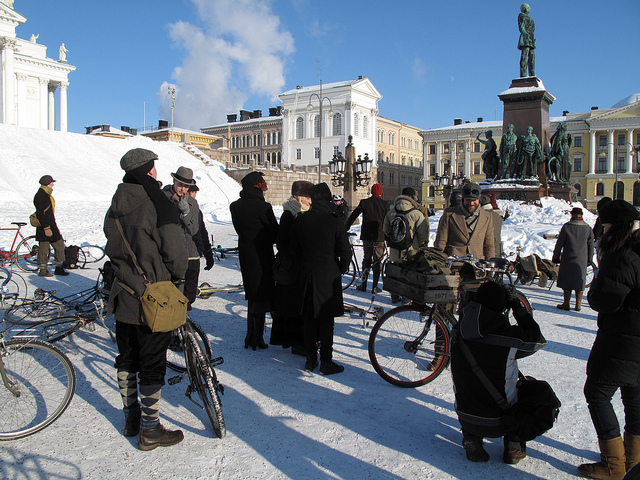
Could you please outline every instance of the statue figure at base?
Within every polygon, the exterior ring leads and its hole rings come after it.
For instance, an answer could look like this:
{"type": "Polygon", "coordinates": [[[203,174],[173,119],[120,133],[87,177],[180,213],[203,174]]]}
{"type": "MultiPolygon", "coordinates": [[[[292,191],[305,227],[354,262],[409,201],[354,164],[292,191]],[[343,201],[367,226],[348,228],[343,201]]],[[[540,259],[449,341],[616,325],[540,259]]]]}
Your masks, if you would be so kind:
{"type": "Polygon", "coordinates": [[[533,132],[533,127],[529,126],[527,128],[527,135],[520,137],[521,145],[518,154],[517,167],[518,165],[516,177],[519,178],[529,178],[537,176],[537,163],[544,161],[541,145],[537,137],[533,132]]]}
{"type": "Polygon", "coordinates": [[[521,4],[521,12],[518,16],[518,24],[520,35],[518,45],[518,49],[521,50],[520,69],[520,77],[527,77],[527,66],[528,68],[528,76],[535,76],[535,54],[536,42],[534,37],[535,25],[534,20],[529,16],[530,6],[526,3],[521,4]]]}
{"type": "Polygon", "coordinates": [[[514,178],[514,171],[516,168],[516,156],[517,150],[516,145],[518,137],[514,132],[514,125],[509,123],[507,132],[503,134],[500,146],[500,161],[501,167],[500,178],[506,178],[508,174],[510,178],[514,178]]]}
{"type": "Polygon", "coordinates": [[[476,140],[479,141],[485,145],[485,149],[482,155],[483,163],[483,171],[485,174],[487,179],[497,177],[499,166],[499,158],[497,154],[497,146],[492,137],[493,132],[489,128],[485,133],[486,140],[479,139],[481,134],[477,134],[476,140]]]}
{"type": "Polygon", "coordinates": [[[568,183],[570,182],[572,164],[569,152],[572,142],[572,137],[570,133],[567,133],[567,123],[561,122],[556,131],[551,138],[551,145],[550,158],[547,164],[547,173],[549,180],[554,181],[568,183]]]}

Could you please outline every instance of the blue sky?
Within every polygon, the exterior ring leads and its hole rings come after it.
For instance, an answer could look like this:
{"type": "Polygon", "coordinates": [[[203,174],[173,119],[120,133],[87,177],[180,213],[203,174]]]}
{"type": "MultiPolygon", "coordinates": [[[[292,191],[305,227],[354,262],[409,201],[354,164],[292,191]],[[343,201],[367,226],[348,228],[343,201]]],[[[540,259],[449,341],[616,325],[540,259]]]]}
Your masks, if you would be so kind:
{"type": "MultiPolygon", "coordinates": [[[[502,119],[502,105],[497,96],[519,75],[519,59],[517,18],[522,1],[384,1],[286,0],[113,0],[106,2],[59,0],[15,0],[14,9],[28,19],[16,32],[23,39],[39,33],[38,43],[48,45],[47,55],[57,60],[60,43],[65,42],[68,62],[78,68],[69,77],[69,131],[83,133],[86,126],[104,124],[137,128],[171,118],[168,84],[177,86],[174,120],[175,126],[193,129],[226,122],[226,115],[242,109],[257,110],[279,105],[277,95],[298,85],[316,85],[320,77],[326,83],[367,76],[383,96],[378,106],[380,115],[425,129],[451,125],[454,118],[496,120],[502,119]]],[[[561,115],[562,111],[581,112],[596,106],[607,108],[631,94],[640,93],[640,2],[636,0],[585,1],[537,0],[529,2],[536,27],[536,74],[557,99],[551,108],[551,115],[561,115]]]]}

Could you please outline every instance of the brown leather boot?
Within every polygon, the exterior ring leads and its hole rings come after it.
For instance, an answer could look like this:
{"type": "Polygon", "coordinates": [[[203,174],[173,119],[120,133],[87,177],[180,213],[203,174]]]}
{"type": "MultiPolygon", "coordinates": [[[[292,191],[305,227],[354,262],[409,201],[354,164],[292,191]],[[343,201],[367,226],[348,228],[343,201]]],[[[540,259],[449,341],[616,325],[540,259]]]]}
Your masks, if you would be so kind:
{"type": "Polygon", "coordinates": [[[42,267],[40,267],[40,269],[38,273],[38,276],[43,277],[53,277],[53,273],[52,275],[48,270],[46,266],[42,267]]]}
{"type": "Polygon", "coordinates": [[[625,460],[627,472],[635,465],[640,462],[640,436],[624,432],[624,442],[626,461],[625,460]]]}
{"type": "Polygon", "coordinates": [[[583,291],[576,291],[576,300],[575,311],[581,311],[581,305],[583,297],[583,291]]]}
{"type": "Polygon", "coordinates": [[[618,437],[608,440],[599,440],[599,444],[601,453],[601,461],[596,463],[587,464],[583,464],[578,467],[579,473],[584,476],[597,479],[620,480],[625,476],[626,471],[625,460],[626,462],[625,447],[622,437],[618,437]]]}
{"type": "Polygon", "coordinates": [[[516,441],[511,441],[506,437],[504,437],[504,441],[503,460],[504,463],[514,465],[518,463],[527,456],[526,449],[526,445],[524,442],[516,441]]]}
{"type": "Polygon", "coordinates": [[[150,429],[141,429],[138,444],[138,449],[145,451],[153,450],[158,447],[165,447],[174,445],[180,443],[184,437],[183,432],[180,430],[171,431],[166,429],[161,423],[157,427],[150,429]]]}

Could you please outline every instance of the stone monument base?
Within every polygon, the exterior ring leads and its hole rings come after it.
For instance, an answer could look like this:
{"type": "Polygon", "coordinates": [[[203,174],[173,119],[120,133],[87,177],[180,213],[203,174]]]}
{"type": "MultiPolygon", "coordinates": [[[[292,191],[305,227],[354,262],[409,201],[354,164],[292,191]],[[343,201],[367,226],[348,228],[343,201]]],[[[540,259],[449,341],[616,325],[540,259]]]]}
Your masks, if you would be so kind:
{"type": "MultiPolygon", "coordinates": [[[[492,183],[481,183],[484,192],[490,192],[495,194],[496,199],[507,200],[514,200],[528,203],[539,204],[540,198],[547,196],[546,188],[538,179],[532,178],[533,179],[515,180],[504,179],[496,181],[492,183]]],[[[552,197],[564,200],[568,202],[576,202],[578,192],[574,186],[562,183],[553,182],[549,182],[548,187],[548,195],[552,197]]]]}

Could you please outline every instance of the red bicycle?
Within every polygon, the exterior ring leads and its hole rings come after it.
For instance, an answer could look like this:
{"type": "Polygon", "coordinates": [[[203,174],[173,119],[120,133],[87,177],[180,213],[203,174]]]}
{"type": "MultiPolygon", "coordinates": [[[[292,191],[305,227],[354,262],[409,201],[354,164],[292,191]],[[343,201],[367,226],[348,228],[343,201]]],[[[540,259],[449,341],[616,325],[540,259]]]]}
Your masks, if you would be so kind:
{"type": "Polygon", "coordinates": [[[2,233],[3,237],[2,241],[5,241],[4,236],[13,237],[10,249],[0,248],[0,265],[4,266],[8,264],[16,264],[22,270],[26,272],[33,272],[38,269],[37,254],[38,243],[35,238],[35,235],[25,237],[21,232],[21,228],[27,224],[24,222],[11,222],[15,227],[0,228],[0,232],[15,232],[10,234],[2,233]]]}

